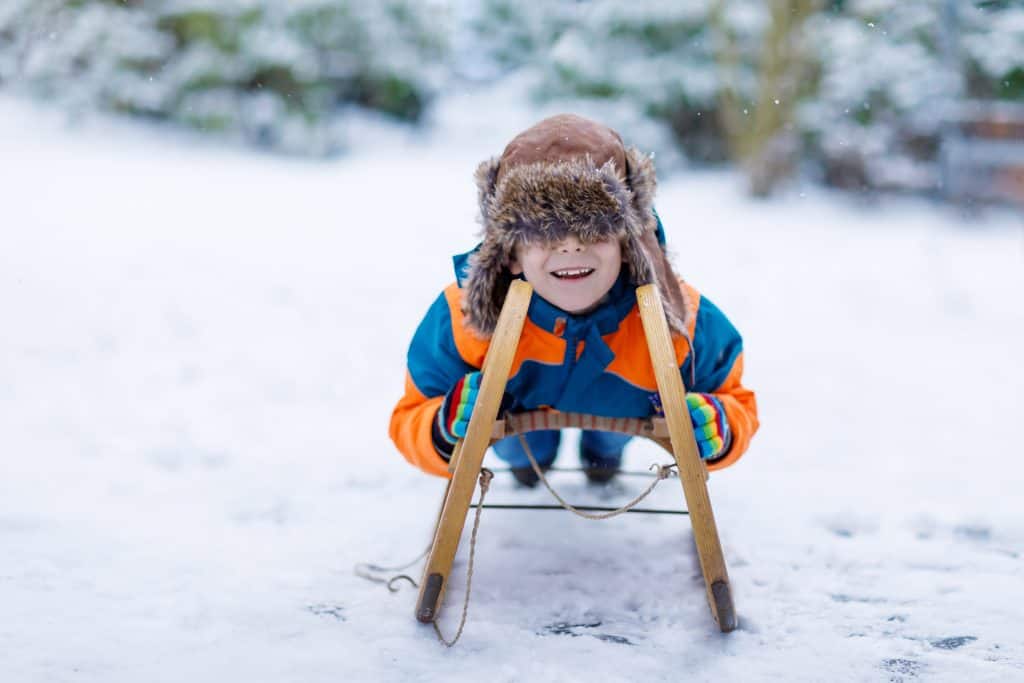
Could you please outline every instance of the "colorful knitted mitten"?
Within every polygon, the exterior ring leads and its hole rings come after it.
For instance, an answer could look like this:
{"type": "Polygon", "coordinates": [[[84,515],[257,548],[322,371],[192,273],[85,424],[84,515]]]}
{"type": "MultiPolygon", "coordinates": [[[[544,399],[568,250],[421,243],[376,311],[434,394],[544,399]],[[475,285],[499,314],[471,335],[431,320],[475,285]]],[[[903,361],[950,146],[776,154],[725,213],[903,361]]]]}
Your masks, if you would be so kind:
{"type": "Polygon", "coordinates": [[[701,458],[705,460],[713,460],[724,454],[729,448],[731,441],[731,435],[723,406],[719,400],[711,394],[693,392],[687,394],[686,398],[701,458]]]}
{"type": "Polygon", "coordinates": [[[448,444],[453,445],[465,435],[479,391],[481,376],[481,372],[471,372],[461,378],[447,394],[437,415],[437,432],[448,444]]]}

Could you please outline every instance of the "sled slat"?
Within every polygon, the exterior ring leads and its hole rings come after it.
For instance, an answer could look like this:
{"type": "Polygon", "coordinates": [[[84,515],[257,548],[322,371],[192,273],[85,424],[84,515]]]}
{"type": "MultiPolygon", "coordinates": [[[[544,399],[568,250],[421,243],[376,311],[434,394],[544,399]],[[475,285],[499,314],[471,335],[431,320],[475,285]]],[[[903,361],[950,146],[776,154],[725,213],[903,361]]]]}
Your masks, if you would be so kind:
{"type": "Polygon", "coordinates": [[[668,439],[670,434],[666,420],[662,418],[612,418],[554,411],[541,410],[508,415],[502,420],[496,420],[491,435],[491,442],[514,435],[534,431],[572,428],[614,432],[656,439],[668,439]]]}

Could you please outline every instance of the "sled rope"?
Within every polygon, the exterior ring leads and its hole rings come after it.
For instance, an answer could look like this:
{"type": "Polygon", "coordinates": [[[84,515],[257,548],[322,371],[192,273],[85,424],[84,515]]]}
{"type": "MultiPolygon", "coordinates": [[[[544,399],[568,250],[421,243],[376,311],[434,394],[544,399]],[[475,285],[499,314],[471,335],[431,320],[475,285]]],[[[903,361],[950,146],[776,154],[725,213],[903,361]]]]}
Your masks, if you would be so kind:
{"type": "MultiPolygon", "coordinates": [[[[621,507],[596,514],[591,514],[568,503],[552,488],[536,460],[524,436],[521,432],[518,436],[533,469],[548,490],[563,508],[581,517],[592,520],[605,520],[629,512],[650,494],[661,480],[668,478],[674,474],[673,465],[652,464],[651,469],[655,470],[653,482],[638,496],[621,507]]],[[[480,496],[477,502],[470,542],[467,570],[466,589],[459,624],[454,636],[450,640],[444,636],[436,619],[431,622],[438,640],[447,647],[453,647],[462,636],[467,619],[474,569],[476,544],[484,501],[494,474],[489,468],[481,468],[479,478],[480,496]]],[[[396,583],[404,579],[417,588],[417,582],[407,574],[400,574],[387,578],[378,574],[407,569],[424,559],[430,553],[431,545],[426,550],[410,562],[397,566],[389,567],[368,563],[357,564],[354,570],[356,575],[376,583],[384,584],[390,592],[397,592],[396,583]]]]}
{"type": "Polygon", "coordinates": [[[382,573],[399,572],[413,566],[423,560],[432,548],[428,545],[426,549],[414,559],[404,564],[391,567],[368,563],[362,563],[356,564],[353,570],[355,575],[375,583],[384,584],[392,594],[400,589],[394,585],[401,580],[407,581],[414,587],[418,587],[418,583],[408,574],[399,574],[388,577],[378,576],[382,573]]]}
{"type": "Polygon", "coordinates": [[[473,527],[470,539],[470,547],[467,570],[466,591],[459,626],[453,638],[449,640],[442,634],[436,618],[431,622],[438,639],[447,647],[453,647],[462,635],[467,618],[474,567],[475,548],[484,500],[494,473],[486,468],[481,468],[479,481],[481,493],[477,504],[473,527]]]}
{"type": "Polygon", "coordinates": [[[668,478],[673,472],[674,464],[668,465],[652,464],[651,469],[656,468],[655,478],[649,486],[637,497],[619,508],[606,512],[591,514],[573,506],[562,498],[551,486],[535,458],[523,433],[519,433],[518,437],[534,471],[554,498],[560,503],[563,508],[583,518],[591,520],[602,520],[611,518],[625,513],[637,505],[648,496],[661,481],[668,478]]]}

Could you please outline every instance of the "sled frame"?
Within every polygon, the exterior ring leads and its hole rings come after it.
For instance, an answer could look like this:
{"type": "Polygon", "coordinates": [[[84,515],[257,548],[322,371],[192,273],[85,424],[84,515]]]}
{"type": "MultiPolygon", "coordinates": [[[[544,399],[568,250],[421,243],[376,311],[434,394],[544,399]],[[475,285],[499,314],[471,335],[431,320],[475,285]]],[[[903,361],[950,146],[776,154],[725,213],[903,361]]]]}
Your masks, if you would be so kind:
{"type": "Polygon", "coordinates": [[[533,289],[526,281],[512,281],[482,368],[482,382],[465,437],[457,443],[448,467],[452,475],[442,500],[416,606],[416,618],[425,624],[437,620],[487,447],[503,437],[532,431],[572,427],[624,433],[649,438],[672,454],[677,465],[712,615],[722,632],[733,631],[738,624],[729,579],[707,487],[708,470],[700,458],[685,398],[685,390],[658,290],[654,284],[642,285],[636,289],[637,301],[663,407],[665,418],[616,419],[577,414],[540,411],[508,416],[503,420],[497,420],[501,401],[517,348],[533,289]]]}

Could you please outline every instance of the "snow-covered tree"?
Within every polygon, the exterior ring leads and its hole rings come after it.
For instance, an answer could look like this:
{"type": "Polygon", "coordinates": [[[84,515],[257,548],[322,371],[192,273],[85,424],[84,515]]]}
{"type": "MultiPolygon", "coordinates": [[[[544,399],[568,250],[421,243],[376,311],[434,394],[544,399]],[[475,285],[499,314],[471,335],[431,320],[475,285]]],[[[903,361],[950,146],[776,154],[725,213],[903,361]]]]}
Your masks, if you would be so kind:
{"type": "Polygon", "coordinates": [[[235,135],[265,146],[309,154],[328,154],[344,144],[338,123],[349,108],[364,107],[416,122],[438,92],[458,82],[491,82],[515,71],[528,72],[537,85],[534,96],[603,119],[627,133],[630,141],[656,151],[663,169],[684,157],[695,164],[734,160],[746,166],[754,192],[767,193],[777,180],[801,167],[836,185],[934,188],[940,133],[959,103],[968,100],[1024,100],[1024,8],[1018,0],[711,0],[702,3],[671,0],[556,0],[540,3],[488,0],[10,0],[0,3],[0,87],[27,90],[75,109],[102,108],[235,135]]]}
{"type": "MultiPolygon", "coordinates": [[[[579,4],[577,21],[564,31],[552,49],[537,65],[543,70],[542,98],[559,98],[567,96],[626,103],[643,115],[662,122],[672,130],[687,155],[701,161],[725,160],[728,152],[717,115],[720,84],[716,61],[716,38],[707,4],[667,2],[662,0],[635,0],[626,4],[609,0],[596,0],[579,4]]],[[[750,13],[730,12],[727,17],[741,28],[743,38],[759,30],[760,16],[754,3],[746,3],[750,13]]],[[[755,84],[747,59],[739,59],[734,72],[737,91],[743,96],[751,95],[755,84]]],[[[750,49],[746,41],[737,41],[741,50],[750,49]]]]}
{"type": "Polygon", "coordinates": [[[549,47],[557,41],[564,31],[578,20],[578,3],[561,0],[543,3],[518,2],[514,0],[454,0],[454,7],[458,16],[454,41],[458,45],[454,68],[457,76],[476,81],[490,80],[522,68],[532,66],[547,53],[549,47]]]}
{"type": "Polygon", "coordinates": [[[201,129],[236,132],[260,144],[303,153],[330,153],[341,143],[333,123],[340,108],[351,105],[368,107],[405,120],[417,120],[446,75],[448,20],[445,3],[424,3],[411,0],[295,0],[285,3],[267,3],[250,0],[134,0],[130,1],[8,0],[0,11],[0,84],[29,90],[72,107],[98,107],[175,121],[201,129]]]}
{"type": "Polygon", "coordinates": [[[800,124],[808,142],[807,156],[818,163],[827,182],[856,187],[892,185],[932,190],[939,181],[935,165],[941,127],[965,97],[1024,99],[1024,9],[1007,2],[974,3],[969,0],[926,0],[910,3],[893,0],[850,0],[833,3],[829,10],[811,19],[812,31],[822,37],[815,43],[821,72],[815,95],[801,110],[800,124]]]}
{"type": "Polygon", "coordinates": [[[959,2],[958,19],[964,34],[959,45],[967,65],[967,93],[969,97],[1017,100],[1024,100],[1024,4],[1007,0],[999,0],[976,3],[959,2]]]}
{"type": "MultiPolygon", "coordinates": [[[[551,51],[534,58],[534,66],[544,74],[539,96],[549,99],[572,97],[608,102],[612,111],[631,106],[634,116],[618,112],[619,120],[643,118],[666,126],[689,159],[699,163],[739,160],[749,168],[756,192],[766,192],[772,179],[792,165],[799,145],[783,142],[783,134],[795,139],[790,123],[797,98],[805,94],[803,22],[816,6],[815,0],[718,0],[706,3],[681,3],[662,0],[636,0],[626,3],[609,0],[569,3],[576,13],[570,25],[562,27],[551,51]]],[[[519,26],[543,25],[521,17],[512,23],[519,26]]],[[[517,39],[520,44],[534,44],[535,40],[517,39]]]]}

